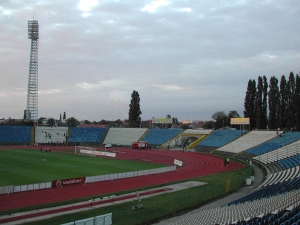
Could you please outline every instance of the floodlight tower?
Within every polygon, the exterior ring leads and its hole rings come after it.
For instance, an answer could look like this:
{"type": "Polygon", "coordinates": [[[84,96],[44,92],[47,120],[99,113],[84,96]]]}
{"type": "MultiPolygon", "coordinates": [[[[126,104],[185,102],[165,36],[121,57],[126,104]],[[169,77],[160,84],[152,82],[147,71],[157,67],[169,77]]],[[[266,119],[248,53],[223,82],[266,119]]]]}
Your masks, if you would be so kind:
{"type": "Polygon", "coordinates": [[[38,56],[39,34],[39,25],[37,20],[30,20],[32,21],[28,21],[28,38],[31,39],[31,47],[30,56],[29,71],[28,86],[27,99],[26,120],[28,121],[32,121],[37,122],[38,118],[38,56]]]}

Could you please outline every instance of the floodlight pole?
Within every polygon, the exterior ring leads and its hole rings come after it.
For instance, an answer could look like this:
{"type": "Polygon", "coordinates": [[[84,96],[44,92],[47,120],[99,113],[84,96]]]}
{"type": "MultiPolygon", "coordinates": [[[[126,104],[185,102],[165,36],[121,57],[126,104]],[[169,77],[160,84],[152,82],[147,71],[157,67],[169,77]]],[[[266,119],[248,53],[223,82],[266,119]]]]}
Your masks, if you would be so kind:
{"type": "Polygon", "coordinates": [[[30,54],[29,73],[28,84],[27,101],[26,118],[26,121],[34,121],[36,124],[38,121],[38,57],[39,35],[39,25],[37,20],[30,20],[32,21],[28,21],[28,38],[31,39],[31,49],[30,54]]]}

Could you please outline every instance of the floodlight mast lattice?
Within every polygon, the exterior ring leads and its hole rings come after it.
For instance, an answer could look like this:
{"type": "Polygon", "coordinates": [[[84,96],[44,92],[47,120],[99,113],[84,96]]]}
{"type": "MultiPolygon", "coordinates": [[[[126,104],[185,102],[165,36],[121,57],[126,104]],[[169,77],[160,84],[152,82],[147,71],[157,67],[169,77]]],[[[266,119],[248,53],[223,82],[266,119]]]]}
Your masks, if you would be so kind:
{"type": "Polygon", "coordinates": [[[38,57],[39,35],[39,25],[37,20],[30,20],[32,21],[28,21],[28,38],[31,39],[31,47],[30,58],[29,71],[28,86],[27,99],[26,120],[28,121],[32,121],[37,122],[38,120],[38,57]]]}

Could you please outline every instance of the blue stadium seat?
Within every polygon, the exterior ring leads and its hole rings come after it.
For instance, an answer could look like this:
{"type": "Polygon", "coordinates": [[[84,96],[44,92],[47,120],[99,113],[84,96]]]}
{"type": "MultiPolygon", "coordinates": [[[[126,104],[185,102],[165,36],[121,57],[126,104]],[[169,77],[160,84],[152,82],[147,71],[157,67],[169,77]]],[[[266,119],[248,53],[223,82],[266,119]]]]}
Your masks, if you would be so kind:
{"type": "Polygon", "coordinates": [[[284,170],[295,167],[300,165],[300,155],[295,155],[297,156],[294,156],[280,160],[279,159],[278,163],[281,167],[284,170]]]}
{"type": "Polygon", "coordinates": [[[156,145],[161,145],[165,143],[173,138],[183,131],[183,129],[150,129],[142,139],[141,141],[148,141],[149,144],[156,145]]]}
{"type": "Polygon", "coordinates": [[[240,130],[215,130],[214,132],[205,139],[198,144],[198,146],[209,146],[220,147],[236,139],[241,136],[241,134],[245,132],[246,131],[240,130]]]}
{"type": "Polygon", "coordinates": [[[291,143],[299,139],[300,139],[300,132],[288,132],[286,133],[280,137],[275,138],[258,146],[257,146],[246,151],[247,152],[252,154],[259,155],[269,152],[282,147],[291,143]]]}
{"type": "Polygon", "coordinates": [[[89,128],[73,127],[70,132],[69,143],[85,142],[88,143],[96,143],[101,141],[107,129],[108,128],[94,128],[96,127],[89,128]]]}
{"type": "Polygon", "coordinates": [[[31,137],[31,128],[33,127],[27,126],[0,126],[0,143],[12,143],[19,144],[30,143],[31,137]]]}

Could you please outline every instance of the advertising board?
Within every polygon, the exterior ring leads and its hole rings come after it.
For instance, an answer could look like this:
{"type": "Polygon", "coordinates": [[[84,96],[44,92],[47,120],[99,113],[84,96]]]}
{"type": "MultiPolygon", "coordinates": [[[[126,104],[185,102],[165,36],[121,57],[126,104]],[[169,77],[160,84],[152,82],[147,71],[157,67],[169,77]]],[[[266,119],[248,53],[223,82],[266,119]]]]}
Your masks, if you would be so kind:
{"type": "Polygon", "coordinates": [[[231,118],[231,125],[240,125],[244,124],[249,125],[250,123],[250,118],[231,118]]]}
{"type": "Polygon", "coordinates": [[[153,118],[152,121],[152,123],[155,123],[153,124],[157,123],[172,124],[172,119],[170,118],[171,119],[167,118],[153,118]]]}
{"type": "Polygon", "coordinates": [[[85,179],[87,178],[84,177],[80,177],[78,178],[73,178],[69,179],[57,180],[52,181],[52,187],[62,187],[68,185],[78,184],[85,183],[85,179]]]}

